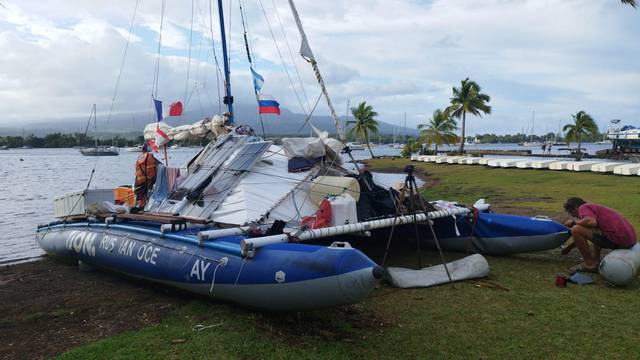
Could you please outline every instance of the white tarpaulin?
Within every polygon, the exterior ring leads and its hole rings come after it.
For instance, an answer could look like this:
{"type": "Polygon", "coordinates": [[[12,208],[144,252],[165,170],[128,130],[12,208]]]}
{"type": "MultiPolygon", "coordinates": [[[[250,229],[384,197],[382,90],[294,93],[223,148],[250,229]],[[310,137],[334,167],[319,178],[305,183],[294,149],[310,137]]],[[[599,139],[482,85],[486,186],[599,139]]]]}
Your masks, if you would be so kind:
{"type": "Polygon", "coordinates": [[[217,209],[213,213],[211,219],[217,222],[228,224],[242,225],[258,220],[269,211],[272,219],[294,220],[300,216],[313,215],[317,209],[317,205],[310,200],[304,200],[308,195],[309,182],[304,180],[310,176],[310,172],[289,173],[287,169],[288,158],[284,154],[281,147],[272,145],[262,158],[266,161],[260,161],[249,171],[217,209]],[[291,199],[291,192],[299,186],[300,192],[295,199],[291,199]]]}
{"type": "Polygon", "coordinates": [[[282,143],[285,154],[289,157],[302,157],[312,159],[324,156],[326,155],[325,145],[322,139],[318,138],[283,138],[282,143]]]}
{"type": "MultiPolygon", "coordinates": [[[[387,269],[393,285],[400,288],[409,288],[428,287],[448,283],[449,281],[444,265],[438,265],[417,270],[403,268],[391,267],[387,269]]],[[[453,281],[458,281],[486,277],[489,273],[489,265],[485,258],[479,254],[475,254],[446,264],[453,281]]]]}

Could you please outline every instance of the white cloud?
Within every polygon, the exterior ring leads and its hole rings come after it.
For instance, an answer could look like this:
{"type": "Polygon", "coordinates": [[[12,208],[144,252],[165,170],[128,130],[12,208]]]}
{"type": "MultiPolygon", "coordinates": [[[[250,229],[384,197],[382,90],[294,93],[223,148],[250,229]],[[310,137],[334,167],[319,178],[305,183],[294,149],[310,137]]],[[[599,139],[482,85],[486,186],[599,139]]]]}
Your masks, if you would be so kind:
{"type": "MultiPolygon", "coordinates": [[[[409,125],[414,126],[439,107],[446,106],[452,87],[468,76],[475,80],[492,96],[493,115],[469,120],[470,133],[518,131],[529,122],[531,110],[535,108],[541,132],[548,128],[553,130],[572,113],[583,108],[601,120],[620,117],[632,123],[640,117],[640,105],[635,97],[640,76],[639,59],[640,12],[620,5],[618,0],[435,0],[427,1],[407,0],[331,1],[297,0],[298,10],[337,109],[344,113],[347,102],[368,101],[378,110],[381,119],[401,124],[403,112],[407,111],[409,125]]],[[[0,86],[2,123],[85,115],[93,102],[104,109],[109,107],[133,10],[134,1],[38,0],[11,1],[0,12],[0,86]]],[[[305,102],[292,61],[296,66],[311,104],[320,92],[309,65],[297,55],[300,39],[286,2],[262,0],[281,53],[277,50],[257,1],[244,1],[257,68],[268,79],[264,89],[293,111],[302,111],[281,64],[282,55],[301,100],[305,102]],[[274,11],[275,2],[294,57],[293,61],[274,11]]],[[[147,111],[151,89],[161,10],[158,2],[140,2],[115,111],[147,111]]],[[[168,1],[164,25],[159,95],[169,99],[184,97],[191,11],[190,2],[168,1]]],[[[198,0],[196,4],[189,93],[197,83],[201,102],[217,104],[216,73],[211,54],[208,1],[198,0]]],[[[231,22],[229,35],[236,102],[253,100],[246,61],[238,8],[226,13],[231,22]]],[[[217,14],[214,8],[214,42],[219,52],[217,14]]],[[[326,105],[321,101],[317,111],[326,114],[326,105]]]]}

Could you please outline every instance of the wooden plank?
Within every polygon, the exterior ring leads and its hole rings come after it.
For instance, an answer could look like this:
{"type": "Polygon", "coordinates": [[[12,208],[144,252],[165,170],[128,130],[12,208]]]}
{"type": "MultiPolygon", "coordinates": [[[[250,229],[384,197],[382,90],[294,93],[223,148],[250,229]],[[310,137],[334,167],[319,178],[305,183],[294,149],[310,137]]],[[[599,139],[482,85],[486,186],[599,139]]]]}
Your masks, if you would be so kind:
{"type": "Polygon", "coordinates": [[[164,223],[172,224],[179,223],[183,223],[187,222],[197,224],[209,224],[210,222],[209,220],[189,217],[176,216],[167,214],[149,213],[140,213],[136,214],[104,214],[104,217],[110,217],[115,215],[117,218],[130,220],[143,221],[154,221],[164,223]]]}

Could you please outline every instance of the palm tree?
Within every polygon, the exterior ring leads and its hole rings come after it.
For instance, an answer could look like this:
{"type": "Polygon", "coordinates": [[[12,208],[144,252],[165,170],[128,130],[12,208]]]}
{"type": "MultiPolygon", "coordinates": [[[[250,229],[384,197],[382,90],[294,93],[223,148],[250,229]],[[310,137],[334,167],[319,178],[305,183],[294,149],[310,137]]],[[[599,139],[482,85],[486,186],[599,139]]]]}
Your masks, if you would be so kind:
{"type": "Polygon", "coordinates": [[[635,8],[637,5],[637,1],[635,0],[621,0],[622,3],[625,4],[629,5],[635,8]]]}
{"type": "Polygon", "coordinates": [[[375,118],[379,114],[374,111],[372,105],[367,105],[366,101],[362,101],[357,107],[350,108],[355,120],[347,121],[347,125],[355,125],[349,131],[349,136],[351,136],[354,132],[356,136],[363,138],[370,152],[371,158],[375,157],[370,147],[369,138],[369,134],[376,134],[378,131],[378,124],[375,118]]]}
{"type": "Polygon", "coordinates": [[[419,151],[421,147],[421,145],[419,141],[412,139],[414,138],[409,138],[407,142],[404,146],[402,150],[401,155],[403,157],[409,157],[414,153],[419,151]]]}
{"type": "Polygon", "coordinates": [[[576,159],[580,160],[582,156],[581,147],[582,135],[590,135],[597,136],[598,132],[598,127],[593,118],[584,111],[579,111],[578,113],[572,116],[574,123],[565,125],[562,130],[566,132],[565,139],[567,144],[573,141],[578,142],[578,150],[576,159]]]}
{"type": "Polygon", "coordinates": [[[457,123],[446,110],[444,111],[438,109],[433,114],[431,118],[427,124],[421,124],[417,126],[420,131],[420,137],[426,142],[428,146],[435,144],[435,153],[437,154],[439,145],[445,144],[449,145],[456,142],[458,138],[454,132],[457,128],[457,123]]]}
{"type": "Polygon", "coordinates": [[[462,155],[464,151],[464,147],[466,124],[466,114],[469,113],[481,117],[482,113],[487,114],[491,114],[491,108],[488,104],[490,101],[490,96],[482,93],[481,88],[476,82],[470,81],[469,78],[461,81],[461,87],[459,88],[453,87],[453,96],[451,99],[451,106],[448,107],[446,111],[450,113],[452,117],[458,118],[462,118],[461,133],[459,147],[459,151],[462,155]]]}

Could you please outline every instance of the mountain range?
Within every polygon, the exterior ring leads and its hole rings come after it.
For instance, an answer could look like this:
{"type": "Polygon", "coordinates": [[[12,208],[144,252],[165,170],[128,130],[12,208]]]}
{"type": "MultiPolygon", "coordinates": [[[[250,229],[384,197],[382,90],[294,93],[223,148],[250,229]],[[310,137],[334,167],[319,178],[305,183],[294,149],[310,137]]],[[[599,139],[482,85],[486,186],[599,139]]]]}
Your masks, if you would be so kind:
{"type": "MultiPolygon", "coordinates": [[[[84,133],[87,126],[87,117],[77,118],[41,120],[27,123],[23,125],[4,126],[0,127],[0,136],[33,134],[37,136],[41,136],[51,133],[84,133]]],[[[97,121],[97,130],[98,134],[120,135],[125,137],[141,135],[145,125],[155,120],[153,116],[146,112],[137,112],[139,113],[113,114],[107,124],[105,114],[98,114],[97,121]]],[[[264,128],[267,136],[282,135],[294,135],[307,136],[311,130],[308,124],[303,126],[306,118],[304,114],[294,113],[283,107],[280,116],[272,115],[263,115],[264,128]]],[[[255,105],[234,104],[234,110],[236,123],[246,124],[254,128],[257,134],[262,134],[260,119],[257,113],[255,105]]],[[[164,119],[171,127],[195,122],[206,116],[219,113],[217,108],[205,108],[201,111],[197,110],[186,111],[181,117],[170,117],[164,119]]],[[[418,134],[418,130],[407,128],[406,130],[399,126],[378,120],[380,135],[390,135],[397,131],[398,136],[406,135],[413,136],[418,134]]],[[[313,116],[311,120],[316,127],[332,134],[336,133],[333,120],[330,116],[321,115],[313,116]]],[[[93,133],[94,123],[89,126],[89,134],[93,133]]],[[[344,116],[341,120],[341,126],[345,128],[345,119],[344,116]]]]}

